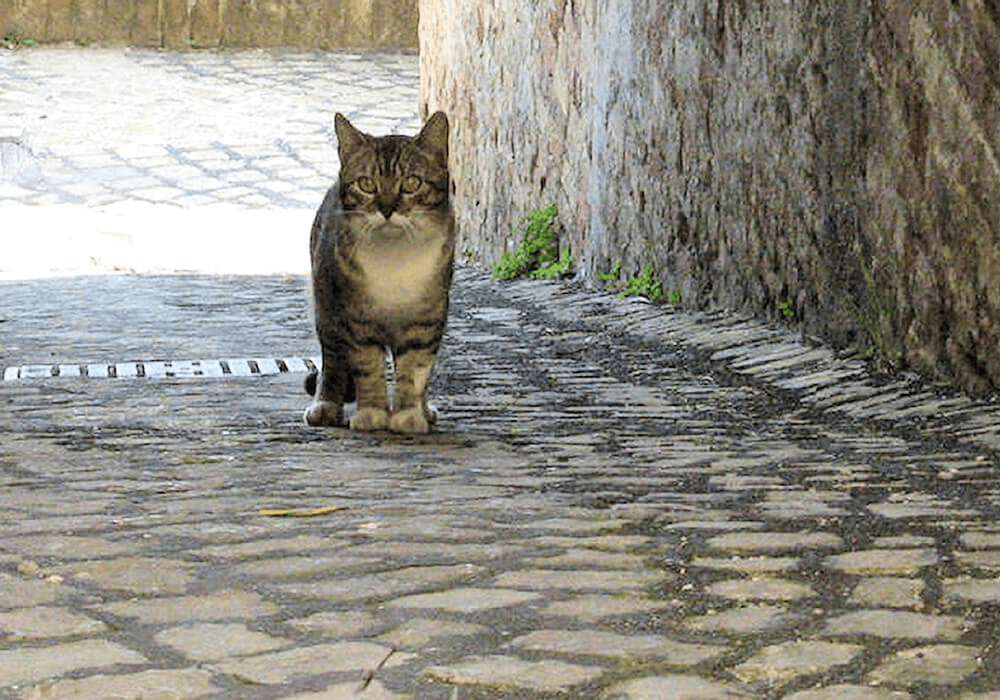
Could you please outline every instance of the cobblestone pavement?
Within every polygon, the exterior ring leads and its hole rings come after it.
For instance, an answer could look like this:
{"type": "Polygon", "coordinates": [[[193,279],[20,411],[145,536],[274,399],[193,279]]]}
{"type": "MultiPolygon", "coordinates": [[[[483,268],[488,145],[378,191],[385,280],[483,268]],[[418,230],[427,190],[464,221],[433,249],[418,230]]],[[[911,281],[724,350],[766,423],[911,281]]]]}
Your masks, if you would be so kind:
{"type": "MultiPolygon", "coordinates": [[[[326,152],[313,167],[316,183],[285,190],[286,201],[196,202],[181,176],[167,202],[148,200],[111,178],[104,194],[73,194],[65,187],[98,185],[68,155],[74,139],[31,127],[32,152],[2,186],[3,247],[14,246],[7,212],[16,222],[83,221],[89,226],[79,248],[54,250],[59,265],[37,264],[25,253],[0,261],[0,402],[0,698],[287,698],[320,700],[333,698],[838,699],[1000,699],[1000,524],[1000,415],[996,404],[944,393],[906,376],[884,381],[869,377],[863,364],[751,320],[723,314],[693,314],[551,282],[494,283],[480,271],[461,268],[434,392],[441,416],[438,432],[418,439],[302,426],[304,361],[315,355],[300,261],[251,245],[246,266],[273,274],[215,274],[214,247],[193,247],[168,264],[197,274],[65,275],[154,268],[149,221],[204,229],[204,216],[236,216],[262,238],[268,226],[298,227],[334,156],[323,114],[355,103],[373,122],[408,129],[416,117],[382,116],[385,84],[414,101],[415,57],[272,54],[187,54],[49,49],[0,55],[0,119],[16,107],[71,124],[62,104],[101,117],[98,99],[109,87],[71,69],[105,62],[139,113],[156,116],[172,80],[187,81],[186,118],[259,107],[261,89],[274,89],[305,124],[326,152]],[[85,255],[110,221],[123,242],[116,264],[85,255]],[[323,95],[292,88],[300,71],[321,80],[323,95]],[[12,102],[6,86],[25,75],[21,96],[12,102]],[[220,108],[198,110],[197,95],[220,108]]],[[[189,151],[280,147],[258,118],[254,134],[175,136],[189,151]]],[[[123,130],[78,139],[93,152],[132,154],[123,130]]],[[[183,150],[168,130],[156,136],[167,154],[183,150]]],[[[128,111],[107,99],[109,113],[128,111]]]]}
{"type": "Polygon", "coordinates": [[[93,207],[125,202],[161,203],[194,206],[223,202],[247,205],[314,208],[336,171],[337,155],[331,115],[340,110],[361,128],[376,133],[410,130],[420,125],[416,115],[418,73],[416,55],[264,53],[179,53],[138,50],[86,51],[69,48],[4,53],[0,58],[0,138],[5,138],[5,187],[0,192],[0,203],[54,204],[77,203],[93,207]]]}

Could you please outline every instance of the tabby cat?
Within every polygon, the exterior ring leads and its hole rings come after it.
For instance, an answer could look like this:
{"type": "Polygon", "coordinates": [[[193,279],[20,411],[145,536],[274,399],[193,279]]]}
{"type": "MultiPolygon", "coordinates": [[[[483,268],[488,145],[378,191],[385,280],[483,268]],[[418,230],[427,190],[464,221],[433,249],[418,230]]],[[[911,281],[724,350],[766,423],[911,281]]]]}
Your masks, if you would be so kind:
{"type": "Polygon", "coordinates": [[[315,397],[303,416],[308,425],[343,425],[345,403],[357,400],[358,409],[349,426],[359,431],[388,430],[403,433],[427,433],[437,414],[427,402],[426,392],[446,323],[455,247],[454,218],[449,200],[448,149],[448,119],[442,111],[432,114],[416,137],[394,135],[374,137],[358,130],[339,112],[334,118],[341,166],[338,182],[329,189],[313,223],[310,241],[315,324],[322,351],[322,369],[306,378],[306,391],[315,397]],[[386,351],[391,353],[395,366],[395,390],[391,406],[385,371],[386,351]]]}

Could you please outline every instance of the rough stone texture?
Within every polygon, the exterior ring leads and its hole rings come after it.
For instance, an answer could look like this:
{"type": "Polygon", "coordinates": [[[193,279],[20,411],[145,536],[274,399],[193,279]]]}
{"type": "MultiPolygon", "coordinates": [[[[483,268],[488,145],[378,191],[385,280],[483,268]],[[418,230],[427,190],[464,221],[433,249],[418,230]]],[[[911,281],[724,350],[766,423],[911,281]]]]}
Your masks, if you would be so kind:
{"type": "Polygon", "coordinates": [[[312,49],[349,48],[414,48],[417,43],[417,5],[415,0],[322,0],[311,2],[289,0],[164,0],[154,3],[144,0],[73,0],[20,0],[0,3],[0,36],[49,42],[72,41],[83,44],[95,42],[176,48],[209,47],[292,47],[312,49]]]}
{"type": "Polygon", "coordinates": [[[103,622],[59,608],[47,607],[35,607],[0,613],[0,637],[7,639],[22,639],[64,637],[98,633],[108,629],[103,622]]]}
{"type": "Polygon", "coordinates": [[[0,650],[0,687],[30,681],[41,680],[55,675],[82,668],[100,668],[114,666],[120,664],[139,664],[146,661],[141,654],[125,647],[105,640],[89,639],[41,648],[28,648],[0,650]]]}
{"type": "Polygon", "coordinates": [[[241,624],[197,624],[167,629],[157,634],[155,638],[158,643],[167,645],[198,661],[208,661],[219,660],[234,656],[242,656],[270,651],[285,646],[286,642],[262,633],[253,631],[241,624]]]}
{"type": "Polygon", "coordinates": [[[798,600],[815,596],[815,591],[809,586],[795,582],[777,578],[761,577],[747,580],[741,579],[735,579],[720,581],[709,585],[706,589],[710,594],[734,600],[798,600]]]}
{"type": "Polygon", "coordinates": [[[980,650],[971,646],[941,644],[902,650],[891,656],[868,675],[872,682],[896,685],[910,685],[920,682],[931,684],[949,685],[958,683],[976,671],[980,666],[980,650]]]}
{"type": "Polygon", "coordinates": [[[694,676],[678,675],[670,675],[641,678],[621,683],[609,688],[605,697],[609,700],[660,700],[668,697],[674,700],[737,700],[751,696],[732,686],[694,676]]]}
{"type": "Polygon", "coordinates": [[[868,635],[889,638],[958,640],[965,631],[966,625],[964,618],[956,616],[948,616],[884,610],[859,610],[831,619],[823,633],[824,636],[839,636],[868,635]]]}
{"type": "Polygon", "coordinates": [[[994,0],[956,4],[937,0],[873,3],[869,53],[872,65],[868,94],[870,148],[864,164],[872,209],[866,228],[877,285],[886,292],[886,304],[896,312],[892,330],[900,335],[909,361],[915,366],[942,376],[953,374],[966,388],[983,389],[987,378],[1000,387],[1000,189],[1000,5],[994,0]]]}
{"type": "Polygon", "coordinates": [[[457,215],[464,248],[472,258],[490,266],[517,242],[511,232],[524,214],[555,202],[577,267],[591,281],[620,260],[628,277],[653,262],[665,291],[678,290],[688,306],[736,308],[775,318],[789,315],[806,332],[822,335],[839,346],[869,346],[887,364],[902,359],[918,370],[978,392],[1000,385],[1000,245],[1000,10],[995,2],[816,0],[800,3],[750,3],[719,0],[521,3],[514,0],[420,0],[422,113],[444,108],[451,116],[457,215]]]}
{"type": "Polygon", "coordinates": [[[772,683],[786,681],[798,676],[816,673],[841,665],[846,665],[857,655],[861,647],[854,645],[805,641],[801,642],[793,641],[766,647],[757,652],[747,660],[733,669],[733,675],[746,682],[765,681],[772,683]]]}
{"type": "Polygon", "coordinates": [[[899,577],[871,577],[860,581],[853,590],[849,599],[850,604],[862,606],[877,606],[893,608],[912,608],[917,609],[922,606],[922,595],[925,588],[924,582],[919,579],[911,579],[899,577]]]}
{"type": "Polygon", "coordinates": [[[23,696],[26,700],[58,700],[66,698],[77,700],[124,700],[128,699],[143,700],[189,700],[210,695],[220,689],[211,683],[211,673],[198,669],[180,669],[176,670],[152,670],[120,675],[97,675],[79,679],[68,679],[46,682],[33,688],[23,696]]]}
{"type": "Polygon", "coordinates": [[[391,658],[386,659],[391,649],[380,645],[363,642],[342,642],[298,648],[243,658],[218,664],[214,669],[218,672],[230,675],[245,683],[264,684],[283,684],[291,677],[353,670],[362,671],[374,667],[386,658],[384,666],[393,667],[413,657],[408,654],[393,654],[391,658]]]}
{"type": "Polygon", "coordinates": [[[865,573],[886,574],[910,574],[925,566],[931,566],[937,563],[939,556],[931,549],[900,549],[896,550],[870,549],[854,551],[828,557],[825,562],[831,569],[857,574],[865,573]]]}
{"type": "Polygon", "coordinates": [[[535,651],[547,651],[562,654],[639,659],[660,657],[675,665],[694,665],[719,655],[727,650],[725,646],[690,644],[669,639],[659,635],[620,635],[612,632],[577,630],[538,630],[509,642],[510,647],[535,651]]]}
{"type": "Polygon", "coordinates": [[[570,664],[555,660],[534,662],[507,656],[466,658],[449,667],[430,667],[424,672],[428,678],[445,683],[459,685],[471,685],[476,684],[501,688],[521,688],[549,692],[563,692],[571,687],[594,679],[601,674],[601,667],[570,664]]]}
{"type": "MultiPolygon", "coordinates": [[[[349,682],[334,685],[321,692],[297,694],[282,699],[284,700],[353,700],[359,697],[359,682],[349,682]]],[[[411,696],[394,693],[389,690],[378,680],[374,680],[367,684],[362,696],[367,700],[407,700],[411,696]]]]}
{"type": "Polygon", "coordinates": [[[912,696],[908,693],[875,687],[846,685],[837,685],[819,689],[802,691],[786,696],[786,700],[909,700],[912,696]]]}
{"type": "Polygon", "coordinates": [[[715,612],[687,619],[684,624],[697,631],[722,632],[737,634],[755,634],[768,630],[791,626],[800,620],[799,616],[792,614],[784,607],[760,604],[755,604],[730,609],[720,613],[715,612]]]}

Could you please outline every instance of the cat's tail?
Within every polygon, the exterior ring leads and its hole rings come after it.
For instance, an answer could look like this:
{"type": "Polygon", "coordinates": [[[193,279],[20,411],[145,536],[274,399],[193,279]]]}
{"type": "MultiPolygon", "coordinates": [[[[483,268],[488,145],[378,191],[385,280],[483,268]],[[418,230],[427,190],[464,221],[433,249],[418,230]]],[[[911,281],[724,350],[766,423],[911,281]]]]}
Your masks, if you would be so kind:
{"type": "Polygon", "coordinates": [[[314,369],[309,372],[305,378],[304,385],[305,392],[310,396],[315,396],[318,376],[318,371],[314,369]]]}
{"type": "MultiPolygon", "coordinates": [[[[313,369],[307,374],[304,380],[304,390],[310,396],[315,397],[317,388],[318,378],[318,370],[313,369]]],[[[356,401],[354,382],[349,379],[345,388],[343,403],[350,403],[356,401]]]]}

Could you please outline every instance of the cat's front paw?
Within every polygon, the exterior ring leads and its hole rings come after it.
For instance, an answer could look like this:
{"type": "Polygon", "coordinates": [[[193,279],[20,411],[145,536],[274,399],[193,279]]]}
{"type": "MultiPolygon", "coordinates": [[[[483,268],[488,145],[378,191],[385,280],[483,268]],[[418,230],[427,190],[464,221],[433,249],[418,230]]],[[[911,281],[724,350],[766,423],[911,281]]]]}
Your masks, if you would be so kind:
{"type": "Polygon", "coordinates": [[[344,422],[343,405],[337,402],[321,401],[315,402],[306,409],[303,417],[306,424],[310,426],[333,426],[338,427],[342,426],[344,422]]]}
{"type": "Polygon", "coordinates": [[[355,416],[350,419],[350,426],[352,430],[369,432],[367,431],[385,430],[389,425],[389,418],[388,413],[385,409],[371,408],[360,408],[355,416]]]}
{"type": "Polygon", "coordinates": [[[389,428],[392,432],[411,434],[424,434],[430,432],[430,424],[426,415],[424,407],[414,407],[397,412],[392,415],[389,421],[389,428]]]}

